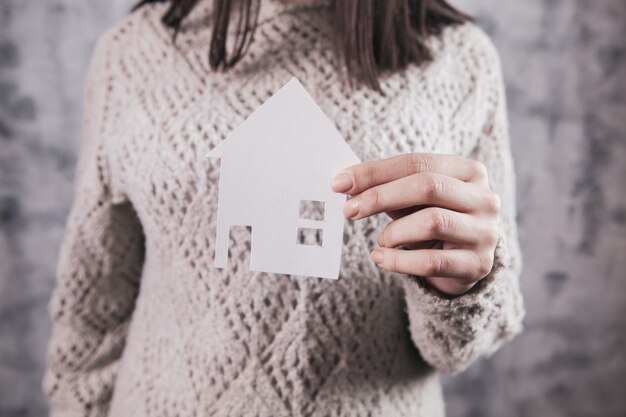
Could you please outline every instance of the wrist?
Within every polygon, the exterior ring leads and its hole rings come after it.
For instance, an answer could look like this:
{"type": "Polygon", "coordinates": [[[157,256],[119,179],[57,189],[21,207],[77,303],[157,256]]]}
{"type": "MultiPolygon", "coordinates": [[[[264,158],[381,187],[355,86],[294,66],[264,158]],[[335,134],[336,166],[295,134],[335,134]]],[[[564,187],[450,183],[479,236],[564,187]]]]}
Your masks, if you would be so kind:
{"type": "Polygon", "coordinates": [[[457,280],[449,278],[425,277],[424,282],[428,288],[435,291],[444,297],[450,299],[462,296],[471,290],[479,281],[469,283],[465,282],[460,282],[457,280]]]}

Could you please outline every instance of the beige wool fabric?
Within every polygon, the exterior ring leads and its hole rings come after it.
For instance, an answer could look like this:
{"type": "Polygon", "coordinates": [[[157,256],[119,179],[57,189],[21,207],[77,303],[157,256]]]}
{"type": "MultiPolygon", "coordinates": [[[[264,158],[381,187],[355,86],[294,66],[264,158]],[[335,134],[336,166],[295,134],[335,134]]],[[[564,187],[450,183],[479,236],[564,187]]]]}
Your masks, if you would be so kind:
{"type": "Polygon", "coordinates": [[[84,136],[77,170],[75,202],[68,220],[58,268],[58,282],[49,307],[53,323],[44,388],[50,399],[51,416],[443,416],[444,406],[437,371],[461,371],[479,357],[489,355],[520,330],[524,310],[518,282],[521,265],[515,222],[514,170],[510,153],[503,86],[497,53],[485,34],[472,23],[450,28],[432,42],[434,62],[383,77],[384,96],[365,87],[351,87],[333,63],[329,8],[323,3],[311,1],[293,6],[263,1],[256,38],[242,62],[229,72],[212,72],[208,66],[210,0],[201,0],[172,45],[169,31],[159,22],[167,4],[149,5],[132,14],[100,37],[92,59],[85,88],[84,136]],[[294,75],[301,81],[362,161],[373,160],[409,152],[437,152],[468,156],[482,161],[489,171],[490,183],[502,198],[501,235],[492,272],[467,294],[450,300],[428,289],[419,278],[379,270],[368,258],[380,232],[389,219],[384,215],[347,223],[339,281],[249,272],[249,231],[233,229],[227,270],[213,268],[219,162],[202,157],[294,75]]]}

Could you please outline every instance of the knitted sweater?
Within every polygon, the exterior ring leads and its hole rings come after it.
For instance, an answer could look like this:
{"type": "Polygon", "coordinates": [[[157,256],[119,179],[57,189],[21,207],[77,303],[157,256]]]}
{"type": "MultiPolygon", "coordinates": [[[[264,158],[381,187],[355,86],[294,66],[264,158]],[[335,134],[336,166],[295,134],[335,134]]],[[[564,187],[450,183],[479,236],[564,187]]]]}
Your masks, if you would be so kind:
{"type": "Polygon", "coordinates": [[[75,200],[68,220],[58,266],[58,281],[49,307],[53,325],[44,386],[54,416],[443,416],[444,408],[437,371],[461,371],[478,358],[490,354],[521,330],[523,308],[518,281],[521,264],[515,221],[514,171],[510,153],[503,86],[497,53],[485,34],[471,23],[449,28],[431,41],[434,62],[382,77],[384,95],[360,86],[351,87],[332,61],[329,8],[324,3],[291,6],[263,1],[256,38],[242,62],[228,72],[212,72],[208,65],[210,0],[201,0],[172,45],[171,32],[160,23],[166,4],[149,5],[133,13],[100,37],[90,64],[85,89],[84,134],[77,171],[75,200]],[[202,157],[294,75],[301,81],[363,162],[409,152],[454,153],[478,159],[487,166],[492,186],[502,197],[501,232],[492,272],[466,294],[450,300],[429,289],[420,278],[380,270],[368,256],[388,218],[382,215],[347,223],[339,281],[249,272],[249,230],[232,229],[228,269],[213,268],[219,169],[219,162],[202,157]]]}

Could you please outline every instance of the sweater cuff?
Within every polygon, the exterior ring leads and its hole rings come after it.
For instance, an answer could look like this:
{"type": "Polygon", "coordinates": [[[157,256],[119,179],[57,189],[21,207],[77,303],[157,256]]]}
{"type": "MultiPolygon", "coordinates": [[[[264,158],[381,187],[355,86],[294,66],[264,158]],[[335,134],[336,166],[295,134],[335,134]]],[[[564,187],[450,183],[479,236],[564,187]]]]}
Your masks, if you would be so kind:
{"type": "Polygon", "coordinates": [[[496,247],[494,265],[490,273],[465,294],[454,298],[447,298],[435,290],[431,289],[422,277],[407,276],[404,282],[408,312],[412,337],[426,361],[444,372],[456,372],[466,368],[478,357],[491,355],[504,343],[512,338],[521,331],[524,312],[523,304],[517,278],[518,270],[517,260],[508,253],[505,239],[501,238],[496,247]]]}

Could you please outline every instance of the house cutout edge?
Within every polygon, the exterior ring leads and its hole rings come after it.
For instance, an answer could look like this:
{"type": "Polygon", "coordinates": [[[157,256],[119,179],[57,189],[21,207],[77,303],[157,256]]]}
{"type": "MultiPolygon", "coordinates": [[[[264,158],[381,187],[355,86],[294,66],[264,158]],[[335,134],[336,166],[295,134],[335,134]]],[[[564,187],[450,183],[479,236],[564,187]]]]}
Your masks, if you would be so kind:
{"type": "Polygon", "coordinates": [[[262,272],[337,279],[339,275],[345,218],[341,209],[347,196],[333,192],[330,187],[331,180],[341,169],[361,162],[317,104],[296,78],[292,78],[204,157],[221,158],[214,267],[227,268],[230,226],[251,226],[250,270],[262,272]],[[308,201],[323,202],[323,219],[301,217],[301,203],[308,201]],[[317,229],[323,237],[320,245],[298,244],[301,229],[317,229]]]}

